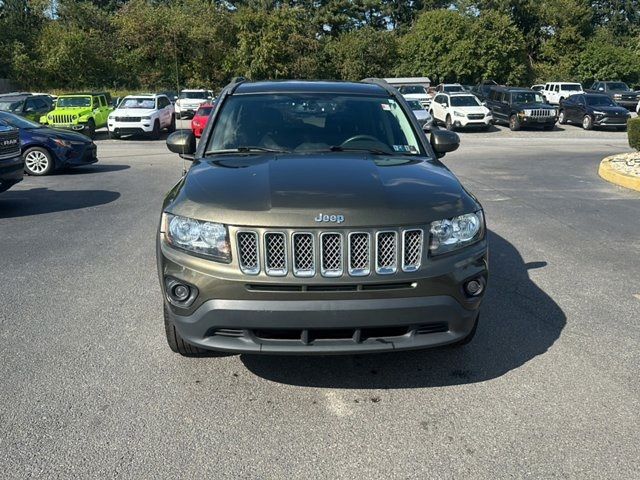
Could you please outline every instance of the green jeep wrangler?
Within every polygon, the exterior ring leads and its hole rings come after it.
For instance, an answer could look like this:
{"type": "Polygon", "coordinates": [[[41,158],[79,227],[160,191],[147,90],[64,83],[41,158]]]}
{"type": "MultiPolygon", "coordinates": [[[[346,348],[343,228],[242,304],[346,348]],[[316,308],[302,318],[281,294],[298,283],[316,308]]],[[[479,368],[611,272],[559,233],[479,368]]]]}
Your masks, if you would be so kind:
{"type": "Polygon", "coordinates": [[[63,128],[81,132],[93,139],[96,128],[106,127],[108,116],[112,109],[110,105],[110,95],[106,93],[77,93],[79,94],[62,95],[58,97],[56,104],[55,109],[40,118],[40,123],[57,128],[63,128]]]}

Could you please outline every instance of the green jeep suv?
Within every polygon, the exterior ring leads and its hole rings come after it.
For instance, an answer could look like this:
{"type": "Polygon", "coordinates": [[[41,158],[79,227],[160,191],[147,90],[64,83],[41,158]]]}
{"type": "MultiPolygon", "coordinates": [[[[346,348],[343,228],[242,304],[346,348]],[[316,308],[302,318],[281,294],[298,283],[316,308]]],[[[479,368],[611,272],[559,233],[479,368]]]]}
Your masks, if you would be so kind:
{"type": "Polygon", "coordinates": [[[110,96],[105,93],[80,93],[78,94],[62,95],[58,97],[55,109],[40,118],[40,123],[44,124],[57,128],[64,128],[79,131],[93,139],[96,129],[106,127],[108,116],[112,109],[110,106],[110,96]]]}

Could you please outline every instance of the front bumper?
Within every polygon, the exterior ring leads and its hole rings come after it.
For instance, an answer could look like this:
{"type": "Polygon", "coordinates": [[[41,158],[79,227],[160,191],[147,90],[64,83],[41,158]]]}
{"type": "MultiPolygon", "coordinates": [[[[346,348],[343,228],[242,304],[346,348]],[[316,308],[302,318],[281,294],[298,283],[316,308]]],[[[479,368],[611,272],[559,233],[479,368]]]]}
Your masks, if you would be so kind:
{"type": "Polygon", "coordinates": [[[621,127],[627,125],[628,117],[606,116],[594,116],[594,125],[599,126],[612,126],[621,127]]]}
{"type": "Polygon", "coordinates": [[[17,183],[23,180],[24,172],[24,162],[21,155],[13,158],[0,160],[0,192],[4,192],[17,183]]]}
{"type": "Polygon", "coordinates": [[[626,108],[631,111],[635,111],[638,105],[638,100],[617,99],[613,98],[614,102],[615,102],[619,105],[626,108]]]}
{"type": "Polygon", "coordinates": [[[55,151],[57,163],[58,166],[62,167],[69,166],[78,166],[92,164],[98,162],[97,153],[97,146],[92,143],[90,144],[73,144],[71,148],[59,148],[55,151]]]}
{"type": "Polygon", "coordinates": [[[556,124],[557,118],[554,116],[542,117],[522,116],[518,116],[520,121],[523,126],[529,125],[546,126],[551,126],[556,124]]]}
{"type": "Polygon", "coordinates": [[[114,133],[118,135],[133,135],[150,133],[153,131],[154,119],[141,122],[120,122],[113,120],[108,120],[108,130],[110,133],[114,133]]]}
{"type": "Polygon", "coordinates": [[[492,116],[485,117],[481,119],[471,119],[467,117],[454,117],[454,124],[458,127],[464,128],[483,127],[487,127],[493,123],[493,119],[492,116]]]}
{"type": "Polygon", "coordinates": [[[463,293],[462,285],[467,280],[480,277],[486,284],[487,274],[486,240],[439,261],[440,265],[382,281],[378,278],[314,279],[272,279],[267,283],[239,274],[228,275],[223,267],[220,275],[205,274],[200,266],[203,262],[158,241],[158,265],[163,291],[167,276],[198,288],[198,297],[190,308],[177,307],[169,302],[165,291],[164,296],[170,317],[180,335],[188,342],[202,348],[235,352],[309,354],[357,353],[425,348],[453,343],[464,338],[471,332],[478,316],[482,295],[470,298],[463,293]],[[292,291],[291,286],[303,287],[303,291],[292,291]]]}

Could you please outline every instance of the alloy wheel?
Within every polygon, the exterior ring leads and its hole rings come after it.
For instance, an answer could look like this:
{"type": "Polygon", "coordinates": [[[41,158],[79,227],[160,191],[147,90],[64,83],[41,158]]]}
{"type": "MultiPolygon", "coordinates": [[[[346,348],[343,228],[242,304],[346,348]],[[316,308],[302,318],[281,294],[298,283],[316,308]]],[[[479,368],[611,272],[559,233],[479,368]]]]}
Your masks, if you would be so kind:
{"type": "Polygon", "coordinates": [[[49,167],[49,159],[44,152],[35,150],[28,153],[25,157],[25,165],[29,171],[35,174],[41,174],[47,171],[49,167]]]}

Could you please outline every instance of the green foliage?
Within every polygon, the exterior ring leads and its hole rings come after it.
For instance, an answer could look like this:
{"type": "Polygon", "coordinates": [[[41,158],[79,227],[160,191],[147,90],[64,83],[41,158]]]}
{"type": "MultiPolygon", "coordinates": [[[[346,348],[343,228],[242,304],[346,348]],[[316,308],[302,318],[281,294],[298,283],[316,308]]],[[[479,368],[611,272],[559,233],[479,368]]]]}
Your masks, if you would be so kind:
{"type": "Polygon", "coordinates": [[[423,13],[417,20],[410,31],[400,40],[400,55],[402,59],[396,73],[403,75],[430,76],[436,81],[459,81],[471,83],[490,78],[499,82],[512,83],[518,82],[526,73],[526,60],[522,36],[507,16],[491,10],[478,16],[467,16],[451,10],[437,10],[423,13]]]}
{"type": "Polygon", "coordinates": [[[640,118],[636,117],[628,120],[627,130],[629,146],[639,151],[640,151],[640,118]]]}
{"type": "Polygon", "coordinates": [[[327,46],[328,53],[334,64],[335,76],[346,80],[360,80],[367,77],[385,77],[392,71],[397,55],[397,40],[396,35],[393,31],[377,30],[371,27],[365,27],[341,35],[335,39],[331,40],[327,46]]]}
{"type": "Polygon", "coordinates": [[[0,78],[8,77],[20,88],[39,90],[75,89],[97,87],[118,90],[150,90],[200,86],[221,87],[235,74],[255,78],[319,78],[358,79],[369,76],[416,75],[432,77],[434,81],[459,81],[467,84],[490,78],[505,83],[517,84],[564,79],[587,83],[594,79],[621,79],[633,84],[640,83],[640,0],[229,0],[223,1],[201,0],[0,0],[0,78]]]}

